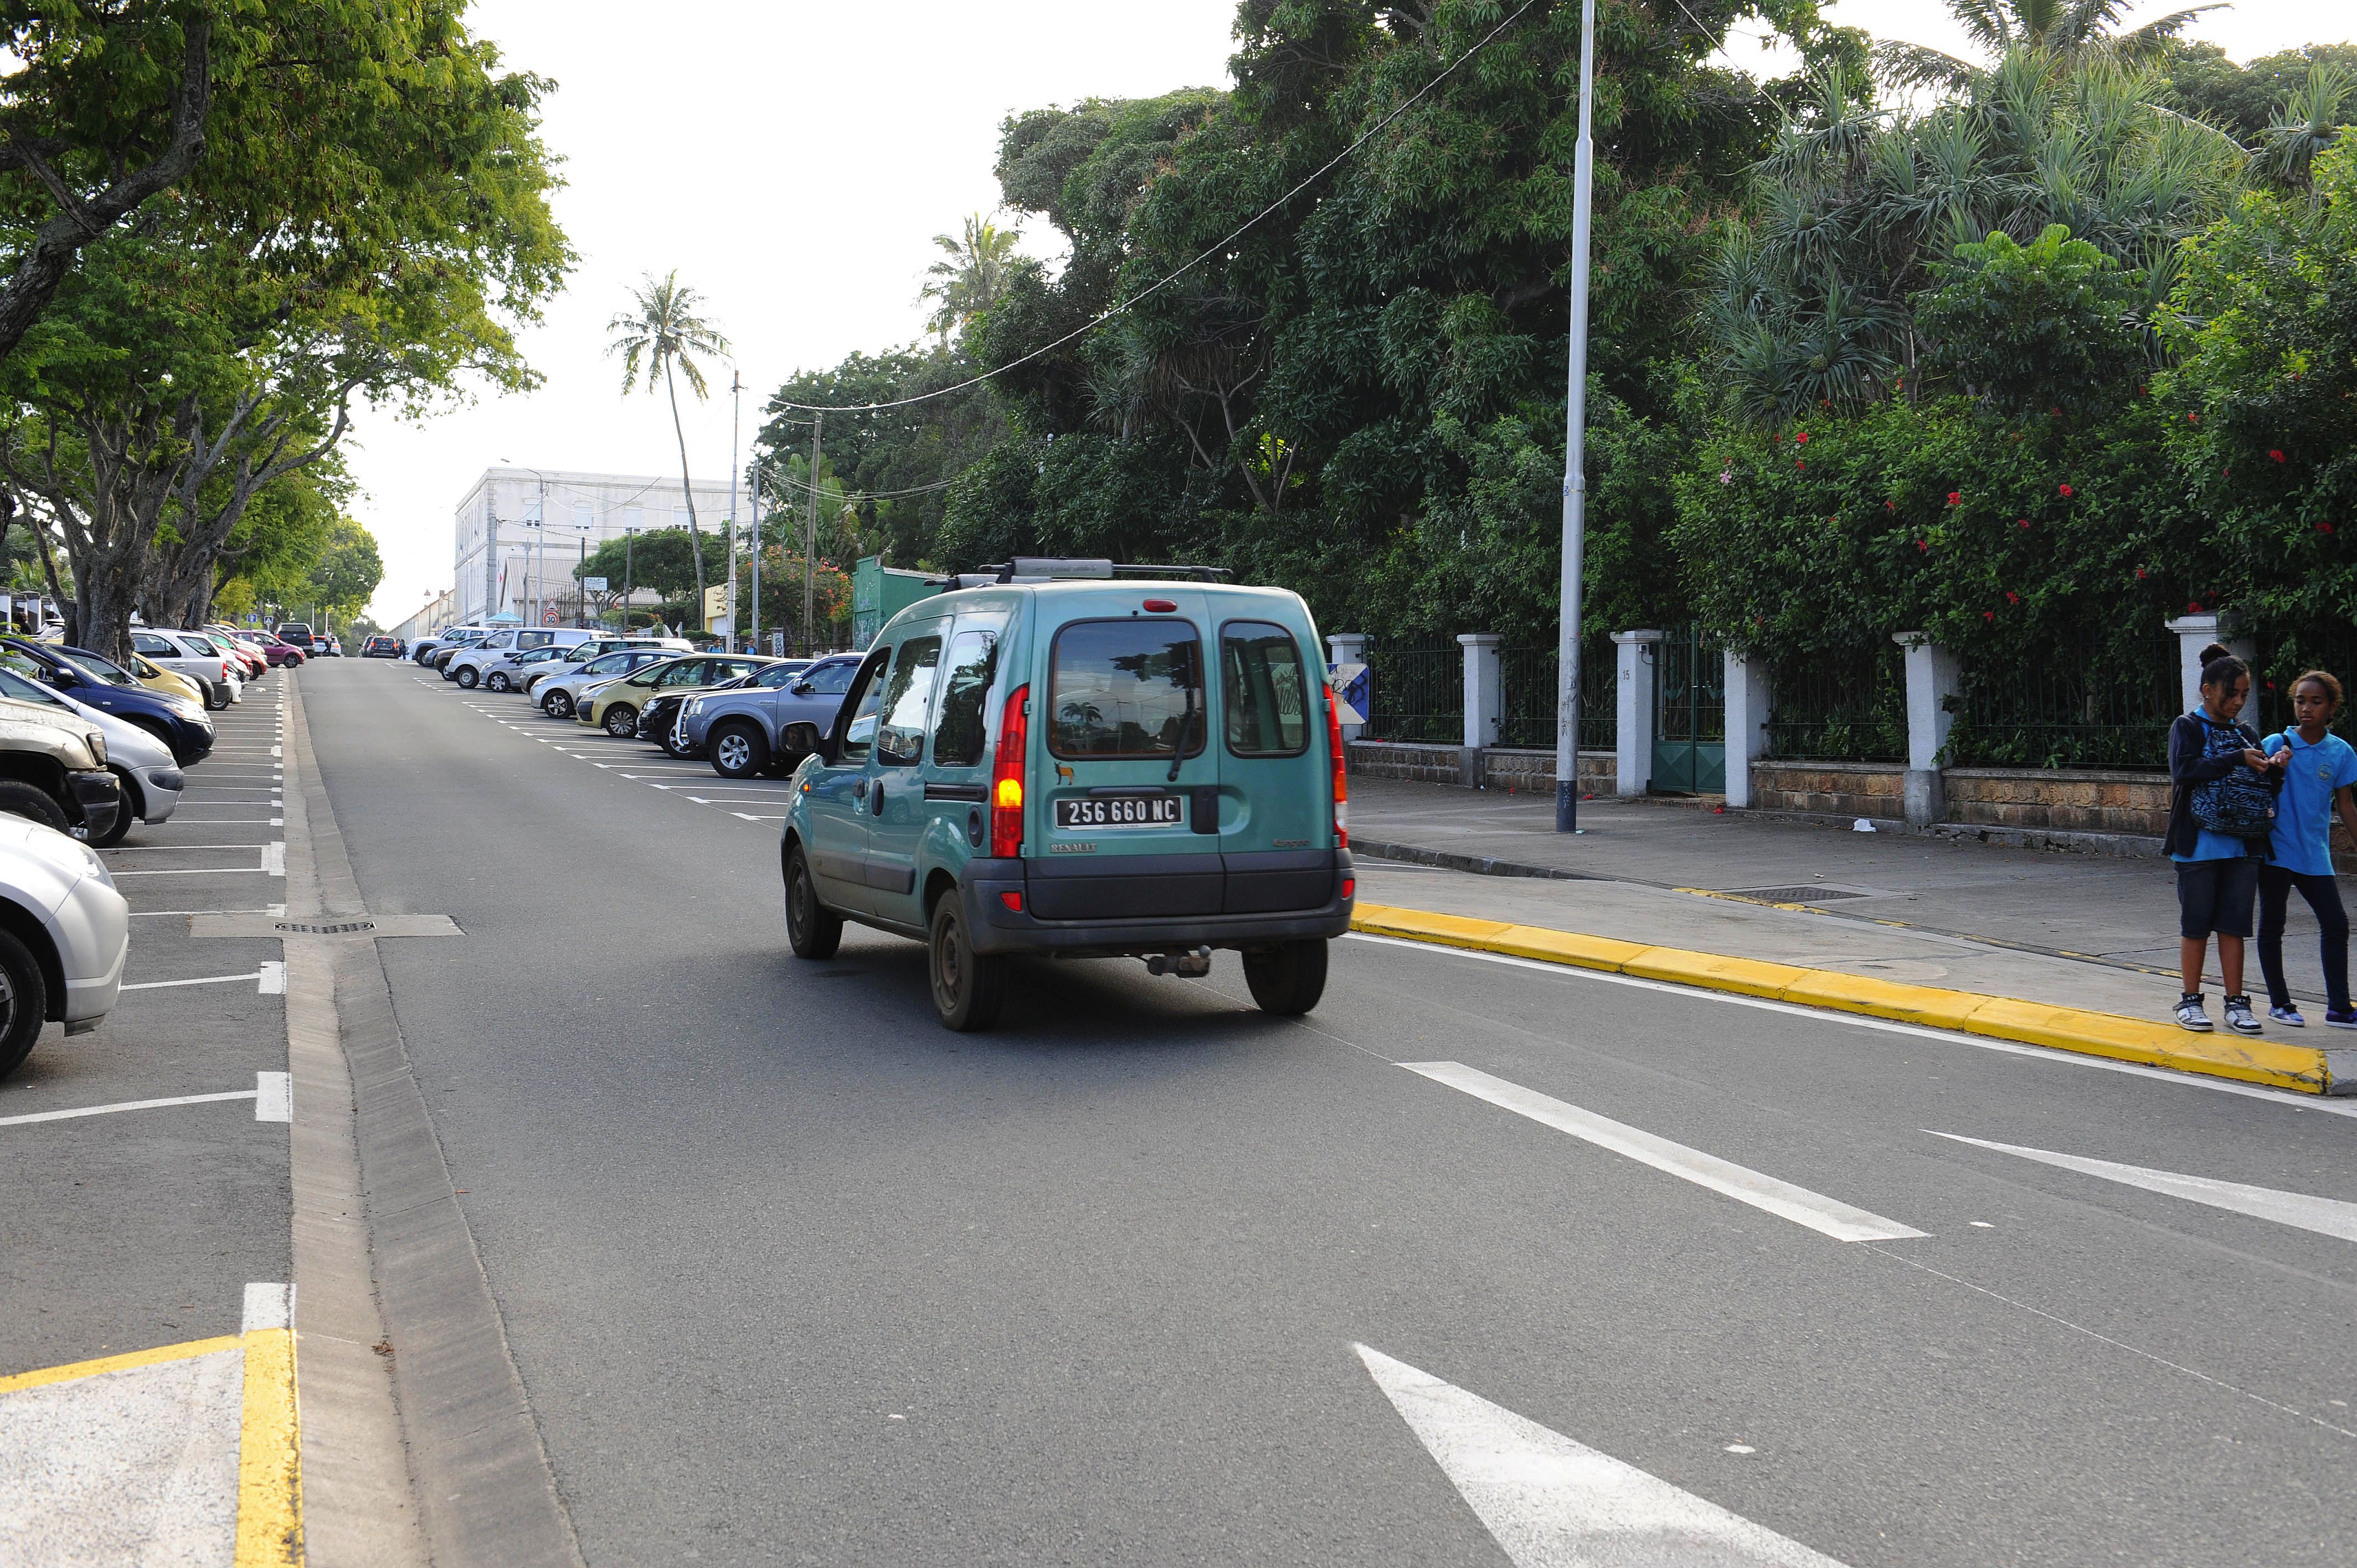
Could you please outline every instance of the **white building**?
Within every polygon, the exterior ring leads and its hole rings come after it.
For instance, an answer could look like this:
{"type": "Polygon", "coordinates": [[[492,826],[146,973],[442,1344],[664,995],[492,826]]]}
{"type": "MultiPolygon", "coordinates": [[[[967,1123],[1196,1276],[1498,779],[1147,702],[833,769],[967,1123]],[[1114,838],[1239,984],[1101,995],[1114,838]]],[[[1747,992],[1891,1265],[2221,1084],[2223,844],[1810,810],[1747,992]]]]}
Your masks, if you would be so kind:
{"type": "MultiPolygon", "coordinates": [[[[575,571],[584,554],[630,532],[688,526],[689,511],[676,478],[611,475],[494,466],[486,469],[455,509],[454,585],[457,623],[471,623],[505,610],[529,621],[554,615],[554,601],[570,599],[576,590],[575,571]],[[543,592],[552,607],[542,610],[543,592]]],[[[725,477],[694,485],[696,523],[708,534],[709,569],[715,581],[724,578],[730,486],[725,477]]],[[[749,496],[739,489],[736,514],[748,525],[753,516],[749,496]]]]}

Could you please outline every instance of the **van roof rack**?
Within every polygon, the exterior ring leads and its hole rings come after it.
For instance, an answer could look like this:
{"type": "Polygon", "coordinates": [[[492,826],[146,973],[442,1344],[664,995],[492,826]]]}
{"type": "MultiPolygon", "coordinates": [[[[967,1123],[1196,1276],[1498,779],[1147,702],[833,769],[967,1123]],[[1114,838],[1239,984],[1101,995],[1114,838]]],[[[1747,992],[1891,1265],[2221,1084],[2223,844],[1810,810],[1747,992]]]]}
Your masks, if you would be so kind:
{"type": "Polygon", "coordinates": [[[986,565],[975,572],[952,575],[939,581],[950,590],[989,585],[1058,580],[1109,580],[1120,577],[1190,580],[1214,583],[1228,580],[1234,575],[1227,568],[1191,564],[1118,564],[1108,559],[1031,557],[1014,557],[1008,563],[986,565]]]}

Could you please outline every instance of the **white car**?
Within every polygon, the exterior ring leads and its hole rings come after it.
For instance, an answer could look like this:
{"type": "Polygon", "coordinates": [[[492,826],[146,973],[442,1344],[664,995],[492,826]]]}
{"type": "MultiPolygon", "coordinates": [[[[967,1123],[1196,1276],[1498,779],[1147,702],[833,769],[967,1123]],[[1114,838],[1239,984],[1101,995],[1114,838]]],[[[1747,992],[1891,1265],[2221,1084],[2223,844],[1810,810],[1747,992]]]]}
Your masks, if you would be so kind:
{"type": "Polygon", "coordinates": [[[548,647],[569,648],[598,640],[598,633],[583,629],[528,628],[504,628],[491,634],[474,647],[455,653],[443,669],[443,677],[469,691],[480,682],[493,663],[514,654],[548,647]]]}
{"type": "Polygon", "coordinates": [[[114,825],[103,835],[88,841],[101,849],[121,842],[135,820],[159,825],[173,816],[187,779],[169,748],[150,731],[5,667],[0,667],[0,699],[61,708],[99,730],[106,739],[106,765],[122,785],[123,803],[114,825]]]}
{"type": "Polygon", "coordinates": [[[128,951],[129,908],[95,852],[67,835],[21,817],[0,815],[0,1078],[20,1066],[49,1018],[63,1022],[68,1036],[93,1030],[117,1002],[128,951]]]}
{"type": "Polygon", "coordinates": [[[207,707],[219,711],[242,699],[242,665],[197,634],[136,627],[132,630],[133,650],[154,664],[195,681],[205,694],[207,707]]]}

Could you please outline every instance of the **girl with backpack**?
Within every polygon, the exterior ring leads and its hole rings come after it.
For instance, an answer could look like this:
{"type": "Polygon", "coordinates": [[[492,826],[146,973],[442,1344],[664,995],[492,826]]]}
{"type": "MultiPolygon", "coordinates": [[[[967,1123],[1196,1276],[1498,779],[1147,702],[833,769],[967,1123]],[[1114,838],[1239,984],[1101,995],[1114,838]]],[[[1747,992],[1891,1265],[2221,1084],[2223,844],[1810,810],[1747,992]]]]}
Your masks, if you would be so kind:
{"type": "Polygon", "coordinates": [[[2173,722],[2168,748],[2172,788],[2170,817],[2164,849],[2176,864],[2180,918],[2180,965],[2183,993],[2173,1013],[2182,1028],[2201,1033],[2212,1029],[2201,990],[2210,937],[2216,935],[2228,1028],[2244,1036],[2262,1033],[2244,989],[2244,943],[2251,934],[2252,904],[2273,822],[2277,765],[2260,748],[2259,736],[2236,721],[2249,695],[2250,673],[2244,661],[2230,654],[2208,661],[2201,677],[2201,705],[2173,722]]]}
{"type": "Polygon", "coordinates": [[[2294,726],[2267,739],[2264,749],[2279,759],[2283,780],[2269,862],[2259,869],[2259,960],[2270,995],[2269,1017],[2294,1027],[2306,1022],[2293,1004],[2285,977],[2282,950],[2289,893],[2297,889],[2315,915],[2320,932],[2321,963],[2328,1001],[2327,1026],[2357,1029],[2349,992],[2347,946],[2350,927],[2335,881],[2330,845],[2330,821],[2334,812],[2357,835],[2357,809],[2350,788],[2357,783],[2357,749],[2328,729],[2342,701],[2341,684],[2330,673],[2312,670],[2298,677],[2291,691],[2294,726]]]}

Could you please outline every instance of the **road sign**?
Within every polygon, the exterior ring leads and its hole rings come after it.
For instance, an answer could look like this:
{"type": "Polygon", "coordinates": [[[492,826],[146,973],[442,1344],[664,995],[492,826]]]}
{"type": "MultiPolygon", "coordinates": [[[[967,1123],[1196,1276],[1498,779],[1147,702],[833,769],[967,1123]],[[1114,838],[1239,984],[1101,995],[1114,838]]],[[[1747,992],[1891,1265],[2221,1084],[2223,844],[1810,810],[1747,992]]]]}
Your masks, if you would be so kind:
{"type": "Polygon", "coordinates": [[[583,579],[583,586],[586,592],[594,593],[608,592],[608,579],[604,576],[587,576],[583,579]]]}
{"type": "Polygon", "coordinates": [[[1338,700],[1338,719],[1346,725],[1363,725],[1370,700],[1369,667],[1363,663],[1339,663],[1329,665],[1330,679],[1338,700]]]}
{"type": "Polygon", "coordinates": [[[542,616],[542,625],[553,627],[560,623],[560,615],[558,609],[554,606],[543,607],[542,616]]]}

